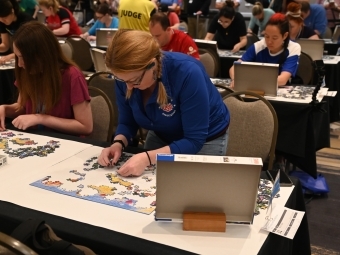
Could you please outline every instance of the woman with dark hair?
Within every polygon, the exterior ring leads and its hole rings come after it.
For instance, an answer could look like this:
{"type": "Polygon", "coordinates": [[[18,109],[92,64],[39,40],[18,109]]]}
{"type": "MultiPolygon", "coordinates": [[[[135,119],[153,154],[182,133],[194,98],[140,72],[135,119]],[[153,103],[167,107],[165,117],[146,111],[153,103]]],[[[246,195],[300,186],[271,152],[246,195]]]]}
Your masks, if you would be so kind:
{"type": "MultiPolygon", "coordinates": [[[[270,19],[267,24],[265,29],[264,38],[251,46],[244,54],[239,61],[251,62],[270,63],[279,64],[278,86],[282,86],[286,85],[290,78],[295,76],[297,70],[299,58],[301,51],[300,45],[290,40],[289,35],[289,23],[287,18],[284,14],[276,13],[270,19]]],[[[231,67],[230,71],[229,71],[232,82],[234,78],[234,67],[231,67]]]]}
{"type": "Polygon", "coordinates": [[[81,35],[80,36],[90,41],[92,41],[96,39],[96,30],[102,28],[118,28],[118,22],[119,24],[118,18],[114,17],[111,16],[111,11],[108,4],[104,3],[100,5],[99,5],[95,12],[96,19],[97,19],[93,26],[89,29],[89,31],[81,35]]]}
{"type": "Polygon", "coordinates": [[[290,38],[291,40],[295,40],[300,38],[313,39],[319,39],[319,37],[312,28],[308,27],[304,25],[304,21],[301,14],[301,4],[296,2],[291,2],[287,7],[287,11],[286,15],[289,21],[290,30],[289,35],[290,33],[290,38]]]}
{"type": "Polygon", "coordinates": [[[234,7],[234,2],[228,0],[225,5],[220,11],[212,20],[208,29],[208,32],[204,40],[213,40],[217,41],[218,48],[223,49],[232,50],[234,53],[245,47],[247,43],[247,36],[246,38],[247,31],[245,22],[243,16],[239,12],[235,12],[234,7]]]}
{"type": "Polygon", "coordinates": [[[1,36],[0,53],[2,55],[6,55],[0,57],[0,64],[4,64],[4,63],[9,61],[14,58],[14,54],[11,52],[10,37],[13,36],[22,24],[33,19],[32,17],[25,13],[20,11],[20,7],[16,0],[0,0],[0,32],[1,36]]]}
{"type": "Polygon", "coordinates": [[[31,127],[47,128],[60,132],[77,135],[86,135],[91,133],[93,124],[89,95],[86,82],[83,75],[73,62],[64,56],[58,41],[51,31],[43,24],[35,21],[31,21],[21,26],[13,38],[13,50],[15,54],[15,70],[16,84],[19,94],[17,102],[12,105],[0,105],[0,131],[5,130],[5,117],[15,119],[11,122],[16,128],[25,130],[31,127]]]}

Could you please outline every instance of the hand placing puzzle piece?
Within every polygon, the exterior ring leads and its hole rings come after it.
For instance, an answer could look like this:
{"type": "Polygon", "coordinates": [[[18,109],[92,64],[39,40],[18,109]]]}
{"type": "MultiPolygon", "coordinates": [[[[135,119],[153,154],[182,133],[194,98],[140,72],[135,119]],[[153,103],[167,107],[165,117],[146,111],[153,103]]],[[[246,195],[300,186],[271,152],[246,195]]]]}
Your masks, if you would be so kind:
{"type": "Polygon", "coordinates": [[[0,155],[0,167],[6,164],[7,164],[7,156],[3,155],[0,155]]]}

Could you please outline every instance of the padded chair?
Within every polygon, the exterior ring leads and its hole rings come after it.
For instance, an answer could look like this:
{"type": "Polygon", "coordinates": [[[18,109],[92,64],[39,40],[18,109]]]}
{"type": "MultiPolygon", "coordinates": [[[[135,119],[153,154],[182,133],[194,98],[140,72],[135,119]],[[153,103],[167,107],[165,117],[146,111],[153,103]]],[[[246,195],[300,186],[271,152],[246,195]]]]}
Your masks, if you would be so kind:
{"type": "Polygon", "coordinates": [[[0,232],[0,255],[2,254],[5,255],[39,255],[31,249],[30,248],[14,238],[5,234],[0,232]]]}
{"type": "Polygon", "coordinates": [[[203,65],[204,66],[207,73],[210,78],[213,78],[215,74],[215,65],[213,57],[209,53],[200,54],[200,60],[203,65]]]}
{"type": "Polygon", "coordinates": [[[179,26],[179,30],[183,31],[184,32],[188,32],[188,26],[186,22],[182,21],[183,22],[180,22],[179,26]]]}
{"type": "Polygon", "coordinates": [[[323,36],[323,39],[332,39],[332,34],[333,36],[332,31],[327,25],[325,33],[323,36]]]}
{"type": "Polygon", "coordinates": [[[113,122],[113,127],[112,131],[114,135],[115,132],[118,124],[118,118],[119,114],[118,109],[116,102],[115,84],[115,80],[112,78],[112,74],[108,72],[98,72],[94,74],[93,74],[88,81],[88,86],[97,88],[101,90],[106,94],[110,101],[112,106],[113,106],[114,117],[113,122]]]}
{"type": "Polygon", "coordinates": [[[262,158],[263,162],[265,162],[269,156],[268,169],[273,169],[273,164],[275,155],[275,151],[278,128],[278,122],[275,110],[269,102],[263,97],[253,92],[247,91],[240,91],[229,94],[224,98],[224,102],[227,106],[230,112],[229,137],[227,151],[227,156],[257,157],[262,158]],[[241,101],[235,97],[243,94],[251,96],[258,100],[247,102],[241,101]]]}
{"type": "Polygon", "coordinates": [[[259,39],[257,35],[253,33],[249,33],[248,31],[247,38],[247,42],[246,49],[247,49],[256,42],[260,40],[259,39]]]}
{"type": "MultiPolygon", "coordinates": [[[[223,100],[226,96],[230,94],[235,92],[234,90],[229,87],[224,86],[217,84],[215,84],[215,86],[218,90],[223,100]]],[[[235,96],[241,101],[243,101],[243,98],[240,96],[235,96]]]]}
{"type": "Polygon", "coordinates": [[[69,44],[65,43],[61,43],[63,44],[60,44],[62,51],[67,58],[72,59],[72,49],[69,44]]]}
{"type": "Polygon", "coordinates": [[[78,36],[72,36],[67,38],[65,42],[70,45],[71,48],[73,53],[72,55],[72,59],[79,67],[83,72],[86,75],[90,74],[93,69],[93,65],[92,58],[90,52],[91,47],[88,41],[78,36]]]}
{"type": "Polygon", "coordinates": [[[303,85],[307,85],[311,84],[314,76],[313,60],[312,59],[309,55],[303,52],[301,52],[301,56],[300,54],[298,69],[296,75],[302,79],[303,85]]]}
{"type": "Polygon", "coordinates": [[[91,107],[93,119],[93,132],[88,137],[88,138],[100,141],[104,141],[111,142],[113,134],[114,112],[112,104],[110,100],[106,94],[101,90],[95,87],[88,86],[88,88],[91,99],[91,107]]]}
{"type": "Polygon", "coordinates": [[[210,50],[199,48],[200,60],[204,66],[210,78],[212,78],[217,77],[220,67],[219,57],[216,52],[216,54],[210,51],[210,50]]]}

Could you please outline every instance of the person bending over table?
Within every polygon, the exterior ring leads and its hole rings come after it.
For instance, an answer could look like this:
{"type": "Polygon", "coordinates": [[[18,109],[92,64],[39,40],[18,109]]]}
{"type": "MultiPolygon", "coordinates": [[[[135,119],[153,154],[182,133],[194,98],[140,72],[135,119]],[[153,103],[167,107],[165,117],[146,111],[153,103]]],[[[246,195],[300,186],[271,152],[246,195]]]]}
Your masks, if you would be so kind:
{"type": "Polygon", "coordinates": [[[111,11],[108,4],[104,3],[99,5],[95,12],[95,15],[97,19],[93,26],[89,29],[89,31],[85,33],[80,35],[80,36],[89,41],[93,41],[96,40],[96,30],[102,28],[118,28],[118,20],[116,17],[112,17],[111,15],[111,11]]]}
{"type": "Polygon", "coordinates": [[[118,127],[111,147],[104,149],[98,159],[99,164],[106,166],[116,163],[125,147],[131,143],[136,134],[139,127],[149,130],[144,147],[148,152],[134,155],[117,172],[123,176],[140,176],[146,167],[156,163],[156,153],[217,155],[226,155],[229,122],[230,118],[229,112],[219,93],[210,80],[202,64],[197,60],[182,53],[170,52],[162,52],[156,40],[148,32],[121,30],[115,34],[106,54],[106,64],[111,70],[116,80],[116,96],[119,113],[118,127]]]}
{"type": "Polygon", "coordinates": [[[1,36],[0,45],[0,54],[4,56],[0,56],[0,65],[4,64],[10,60],[14,59],[14,54],[11,50],[10,39],[15,33],[22,24],[28,21],[33,20],[33,18],[27,14],[21,11],[18,2],[15,0],[0,0],[0,32],[1,36]]]}
{"type": "Polygon", "coordinates": [[[72,13],[67,9],[63,7],[59,4],[58,0],[39,0],[38,2],[43,14],[47,17],[46,20],[47,27],[51,29],[56,36],[66,37],[73,35],[80,35],[81,31],[72,13]]]}
{"type": "Polygon", "coordinates": [[[313,39],[319,39],[319,37],[312,28],[305,26],[304,23],[303,19],[301,15],[301,3],[291,2],[287,7],[287,11],[286,15],[289,21],[290,31],[289,30],[290,38],[291,40],[295,40],[300,38],[313,39]]]}
{"type": "MultiPolygon", "coordinates": [[[[301,53],[301,48],[299,44],[290,40],[289,35],[289,23],[287,18],[284,14],[276,13],[269,20],[265,28],[264,38],[254,44],[244,53],[239,61],[267,63],[279,64],[278,86],[282,86],[286,85],[290,78],[295,76],[298,66],[299,57],[301,53]]],[[[234,66],[232,66],[229,71],[230,77],[232,81],[230,86],[233,86],[234,74],[234,66]]]]}
{"type": "Polygon", "coordinates": [[[264,10],[262,3],[258,2],[256,2],[253,7],[252,10],[252,14],[248,27],[248,32],[253,33],[253,30],[256,24],[259,27],[261,35],[265,34],[264,33],[264,30],[267,23],[271,16],[275,13],[272,9],[268,8],[265,8],[264,10]]]}
{"type": "Polygon", "coordinates": [[[0,105],[0,131],[5,131],[5,117],[15,119],[11,122],[16,128],[25,130],[31,127],[43,128],[44,127],[64,133],[78,135],[86,135],[91,133],[93,124],[89,95],[86,82],[81,72],[72,61],[65,57],[56,38],[50,30],[43,24],[35,21],[31,21],[21,26],[13,38],[13,48],[15,55],[16,62],[15,66],[16,84],[19,92],[18,101],[12,105],[0,105]]]}
{"type": "Polygon", "coordinates": [[[168,19],[167,15],[161,12],[153,14],[149,23],[149,29],[152,36],[156,39],[160,46],[162,50],[166,51],[179,52],[189,55],[199,60],[200,59],[198,47],[191,37],[182,31],[178,30],[174,30],[170,25],[169,19],[168,19]]]}
{"type": "Polygon", "coordinates": [[[207,36],[206,34],[205,40],[213,40],[217,41],[218,48],[223,49],[232,50],[234,53],[245,47],[247,43],[247,31],[245,22],[243,16],[239,12],[235,12],[234,8],[234,2],[228,0],[225,5],[220,11],[212,20],[209,26],[207,36]]]}

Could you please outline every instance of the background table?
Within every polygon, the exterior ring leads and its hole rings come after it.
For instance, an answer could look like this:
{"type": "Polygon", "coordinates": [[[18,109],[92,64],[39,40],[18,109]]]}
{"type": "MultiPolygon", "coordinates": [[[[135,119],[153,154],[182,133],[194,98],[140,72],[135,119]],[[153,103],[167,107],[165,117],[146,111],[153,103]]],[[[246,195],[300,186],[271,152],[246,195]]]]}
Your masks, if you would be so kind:
{"type": "MultiPolygon", "coordinates": [[[[11,203],[0,201],[1,208],[0,213],[0,231],[9,234],[19,224],[27,218],[35,218],[44,219],[56,232],[61,237],[71,242],[85,245],[89,247],[99,254],[107,254],[108,252],[116,254],[192,254],[192,253],[172,247],[117,232],[72,220],[26,208],[11,203]]],[[[306,254],[310,254],[310,249],[308,227],[307,219],[305,214],[300,227],[293,240],[287,239],[270,233],[258,254],[297,254],[301,255],[306,254]]],[[[285,206],[290,208],[304,211],[305,209],[300,183],[295,178],[293,181],[295,186],[285,206]]],[[[64,139],[68,138],[76,141],[89,142],[98,145],[103,143],[96,143],[80,138],[61,135],[56,136],[64,139]]],[[[106,220],[114,221],[114,215],[110,218],[106,220]]],[[[132,148],[131,152],[135,152],[138,148],[132,148]]],[[[265,172],[261,178],[266,178],[265,172]]]]}

